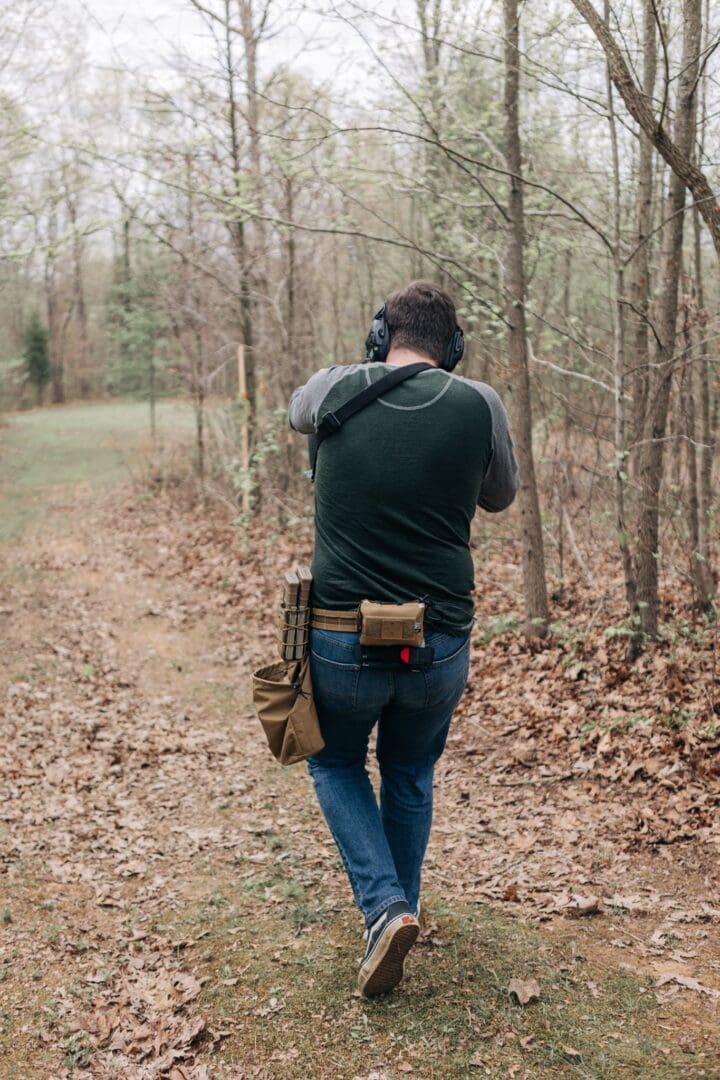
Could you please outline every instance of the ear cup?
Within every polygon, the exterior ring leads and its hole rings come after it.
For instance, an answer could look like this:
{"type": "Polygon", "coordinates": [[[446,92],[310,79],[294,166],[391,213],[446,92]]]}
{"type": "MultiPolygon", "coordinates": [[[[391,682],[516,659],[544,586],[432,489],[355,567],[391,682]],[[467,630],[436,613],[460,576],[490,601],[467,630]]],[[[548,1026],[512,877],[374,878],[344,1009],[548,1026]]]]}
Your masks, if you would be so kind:
{"type": "Polygon", "coordinates": [[[448,345],[443,362],[442,366],[444,370],[452,371],[457,364],[462,358],[464,351],[464,335],[462,329],[456,327],[448,345]]]}
{"type": "Polygon", "coordinates": [[[365,342],[366,354],[366,362],[385,362],[390,348],[390,334],[386,316],[386,307],[384,304],[375,315],[365,342]]]}

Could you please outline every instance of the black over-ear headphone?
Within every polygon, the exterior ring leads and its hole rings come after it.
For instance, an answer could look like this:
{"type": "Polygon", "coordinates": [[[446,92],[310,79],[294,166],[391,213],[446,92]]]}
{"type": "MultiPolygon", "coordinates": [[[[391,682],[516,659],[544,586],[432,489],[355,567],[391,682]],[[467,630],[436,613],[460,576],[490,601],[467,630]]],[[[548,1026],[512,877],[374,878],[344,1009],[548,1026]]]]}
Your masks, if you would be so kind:
{"type": "MultiPolygon", "coordinates": [[[[387,358],[390,348],[390,333],[386,313],[386,305],[384,304],[375,315],[365,342],[366,354],[366,362],[384,362],[387,358]]],[[[441,366],[444,370],[452,371],[464,354],[464,334],[460,327],[456,326],[447,347],[441,366]]]]}

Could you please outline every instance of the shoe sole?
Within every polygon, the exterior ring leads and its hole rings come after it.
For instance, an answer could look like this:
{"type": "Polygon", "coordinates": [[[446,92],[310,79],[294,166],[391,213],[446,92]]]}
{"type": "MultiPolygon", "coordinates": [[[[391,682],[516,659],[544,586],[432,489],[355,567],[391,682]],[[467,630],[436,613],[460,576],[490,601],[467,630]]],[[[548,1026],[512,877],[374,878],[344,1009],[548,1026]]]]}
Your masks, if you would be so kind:
{"type": "Polygon", "coordinates": [[[358,983],[361,994],[368,997],[384,993],[394,988],[402,979],[404,961],[410,949],[417,939],[420,928],[416,919],[411,915],[412,922],[407,922],[408,916],[404,915],[395,921],[397,924],[393,930],[393,923],[387,928],[370,961],[371,967],[361,966],[358,983]]]}

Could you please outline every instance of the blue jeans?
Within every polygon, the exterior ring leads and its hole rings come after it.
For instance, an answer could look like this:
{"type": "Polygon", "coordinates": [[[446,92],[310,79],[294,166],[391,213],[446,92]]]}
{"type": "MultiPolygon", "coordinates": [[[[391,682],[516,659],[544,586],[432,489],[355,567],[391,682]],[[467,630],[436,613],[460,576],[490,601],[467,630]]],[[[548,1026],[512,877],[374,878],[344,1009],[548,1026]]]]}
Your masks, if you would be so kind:
{"type": "Polygon", "coordinates": [[[385,671],[361,666],[356,657],[357,633],[311,630],[310,643],[313,690],[325,746],[320,753],[308,759],[308,767],[319,803],[342,859],[357,903],[368,927],[391,903],[404,899],[415,910],[419,899],[421,869],[431,828],[433,767],[443,751],[453,712],[466,686],[469,663],[469,635],[459,636],[430,631],[425,642],[436,650],[432,666],[424,671],[385,671]],[[381,778],[379,807],[366,768],[369,735],[377,722],[378,726],[376,750],[381,778]]]}

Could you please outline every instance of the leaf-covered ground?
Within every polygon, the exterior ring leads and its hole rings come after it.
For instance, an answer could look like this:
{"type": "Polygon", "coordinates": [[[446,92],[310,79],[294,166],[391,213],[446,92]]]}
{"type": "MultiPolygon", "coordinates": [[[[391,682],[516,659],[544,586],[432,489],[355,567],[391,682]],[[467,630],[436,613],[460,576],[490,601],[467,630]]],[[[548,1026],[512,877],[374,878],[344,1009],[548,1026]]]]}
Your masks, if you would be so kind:
{"type": "Polygon", "coordinates": [[[19,1078],[289,1078],[512,1077],[720,1077],[719,741],[715,704],[715,632],[675,613],[673,633],[631,668],[623,660],[619,590],[568,584],[555,608],[558,619],[551,641],[529,652],[513,628],[520,607],[513,549],[478,534],[478,618],[471,680],[437,776],[436,821],[423,889],[428,922],[399,992],[369,1004],[354,993],[362,927],[302,766],[283,771],[271,760],[250,707],[249,671],[271,651],[278,571],[309,553],[310,532],[302,525],[242,537],[220,513],[122,485],[111,490],[54,488],[47,475],[35,493],[43,508],[43,532],[16,534],[3,550],[0,752],[0,1077],[19,1078]]]}

